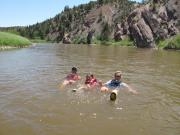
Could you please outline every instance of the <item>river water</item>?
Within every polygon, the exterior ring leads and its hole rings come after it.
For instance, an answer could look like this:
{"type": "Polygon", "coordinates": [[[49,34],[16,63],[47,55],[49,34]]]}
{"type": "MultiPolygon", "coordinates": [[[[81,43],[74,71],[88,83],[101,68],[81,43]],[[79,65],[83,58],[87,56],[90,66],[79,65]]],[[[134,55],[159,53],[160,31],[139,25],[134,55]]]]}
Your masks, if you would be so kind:
{"type": "Polygon", "coordinates": [[[169,51],[131,48],[127,47],[111,46],[96,46],[76,45],[48,44],[44,45],[39,44],[27,48],[4,51],[0,51],[0,135],[84,135],[90,135],[94,134],[101,135],[165,135],[180,135],[180,51],[169,51]],[[123,73],[123,81],[127,83],[134,89],[138,91],[138,95],[134,95],[122,89],[119,93],[116,102],[109,101],[109,94],[96,91],[82,91],[75,93],[71,92],[74,86],[61,90],[59,86],[63,79],[70,71],[73,66],[77,66],[82,79],[79,84],[83,83],[86,73],[91,72],[95,74],[97,78],[105,82],[112,78],[115,71],[120,69],[123,73]]]}

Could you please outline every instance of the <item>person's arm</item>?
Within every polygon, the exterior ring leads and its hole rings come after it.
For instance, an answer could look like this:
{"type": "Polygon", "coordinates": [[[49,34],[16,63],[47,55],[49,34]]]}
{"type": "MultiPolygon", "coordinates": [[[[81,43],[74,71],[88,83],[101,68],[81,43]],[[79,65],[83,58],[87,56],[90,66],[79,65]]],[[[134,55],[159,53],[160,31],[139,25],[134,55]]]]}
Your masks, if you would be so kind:
{"type": "Polygon", "coordinates": [[[106,86],[106,87],[110,84],[111,80],[107,81],[107,82],[102,84],[102,86],[106,86]]]}
{"type": "Polygon", "coordinates": [[[69,80],[70,79],[72,74],[71,73],[69,74],[64,78],[67,80],[69,80]]]}
{"type": "Polygon", "coordinates": [[[124,83],[121,83],[122,86],[128,89],[128,91],[134,94],[137,94],[137,91],[131,88],[128,84],[124,83]]]}
{"type": "Polygon", "coordinates": [[[78,76],[78,80],[81,80],[81,76],[79,74],[78,76]]]}
{"type": "Polygon", "coordinates": [[[109,92],[109,90],[108,86],[111,81],[111,80],[107,82],[102,85],[100,91],[103,92],[109,92]]]}

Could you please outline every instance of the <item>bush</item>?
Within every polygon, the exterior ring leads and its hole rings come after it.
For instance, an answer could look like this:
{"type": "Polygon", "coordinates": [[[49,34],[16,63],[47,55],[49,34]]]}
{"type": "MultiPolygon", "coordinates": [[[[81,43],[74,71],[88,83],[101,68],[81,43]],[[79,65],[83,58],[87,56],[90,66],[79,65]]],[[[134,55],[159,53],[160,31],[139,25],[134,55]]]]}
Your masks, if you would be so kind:
{"type": "Polygon", "coordinates": [[[93,41],[94,44],[108,45],[113,45],[126,46],[134,46],[133,40],[132,42],[129,38],[127,38],[126,39],[116,42],[118,41],[112,40],[107,40],[109,41],[105,40],[102,41],[98,35],[93,41]]]}
{"type": "Polygon", "coordinates": [[[87,44],[86,37],[76,37],[73,41],[74,44],[87,44]]]}
{"type": "Polygon", "coordinates": [[[175,36],[174,36],[171,38],[161,41],[159,41],[158,46],[158,48],[169,49],[180,49],[180,34],[179,34],[175,36]]]}

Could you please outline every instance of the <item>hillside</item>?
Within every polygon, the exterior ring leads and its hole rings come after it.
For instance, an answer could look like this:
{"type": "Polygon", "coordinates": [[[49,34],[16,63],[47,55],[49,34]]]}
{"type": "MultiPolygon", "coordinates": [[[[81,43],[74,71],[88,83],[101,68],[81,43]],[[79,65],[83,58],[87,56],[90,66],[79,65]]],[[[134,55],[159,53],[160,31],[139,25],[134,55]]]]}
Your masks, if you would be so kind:
{"type": "Polygon", "coordinates": [[[134,9],[134,3],[126,0],[110,0],[103,3],[97,2],[90,2],[89,4],[81,5],[78,7],[70,9],[66,7],[65,6],[64,12],[58,15],[53,19],[51,25],[52,23],[51,28],[46,38],[49,40],[57,41],[57,42],[61,41],[64,43],[91,43],[91,41],[88,42],[87,36],[91,40],[92,36],[93,36],[98,39],[103,40],[113,39],[113,34],[115,26],[115,24],[122,20],[122,19],[134,9]],[[123,12],[121,7],[124,7],[123,12]]]}
{"type": "Polygon", "coordinates": [[[53,18],[43,21],[45,22],[35,24],[27,27],[19,27],[0,29],[2,30],[14,32],[31,39],[35,39],[37,38],[47,40],[47,41],[68,43],[86,43],[90,44],[97,40],[100,41],[110,41],[108,40],[120,41],[128,38],[132,40],[137,47],[156,47],[156,44],[160,41],[178,34],[180,29],[180,2],[177,0],[147,0],[142,4],[126,0],[99,0],[97,1],[92,1],[87,4],[83,4],[76,7],[70,8],[67,6],[65,6],[64,11],[57,15],[53,18]]]}
{"type": "Polygon", "coordinates": [[[107,35],[113,35],[114,24],[126,17],[134,8],[134,6],[135,2],[130,2],[127,0],[100,0],[96,1],[92,1],[86,4],[82,4],[76,7],[70,8],[67,6],[65,6],[63,11],[54,17],[44,21],[45,22],[38,23],[30,26],[24,27],[18,27],[0,28],[0,30],[5,31],[9,31],[14,33],[18,33],[22,36],[28,37],[28,38],[32,39],[37,38],[44,39],[49,41],[58,42],[63,41],[63,37],[65,42],[67,38],[73,42],[87,36],[88,32],[96,30],[95,31],[95,35],[100,36],[101,36],[103,28],[107,26],[111,28],[110,33],[112,33],[107,35]]]}

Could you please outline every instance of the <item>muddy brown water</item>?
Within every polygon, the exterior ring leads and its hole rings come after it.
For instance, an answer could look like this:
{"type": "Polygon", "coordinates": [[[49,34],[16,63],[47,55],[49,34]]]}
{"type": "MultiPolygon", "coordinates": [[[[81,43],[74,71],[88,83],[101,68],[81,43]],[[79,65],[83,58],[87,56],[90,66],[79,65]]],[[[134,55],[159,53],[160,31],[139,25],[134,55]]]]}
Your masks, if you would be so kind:
{"type": "MultiPolygon", "coordinates": [[[[90,135],[94,134],[99,135],[163,135],[180,135],[180,51],[170,51],[143,49],[132,48],[128,47],[110,46],[96,46],[76,45],[48,44],[44,45],[38,44],[29,48],[4,51],[0,51],[0,135],[79,135],[81,134],[90,135]],[[116,102],[109,101],[109,95],[98,91],[83,91],[74,93],[70,90],[77,86],[68,87],[64,90],[60,90],[58,86],[63,79],[70,70],[72,66],[77,66],[80,74],[83,80],[87,72],[93,72],[97,78],[105,82],[112,78],[114,71],[119,70],[123,70],[123,81],[127,83],[132,87],[138,91],[139,95],[134,95],[122,89],[119,93],[116,102]]],[[[81,80],[78,85],[84,82],[81,80]]]]}

